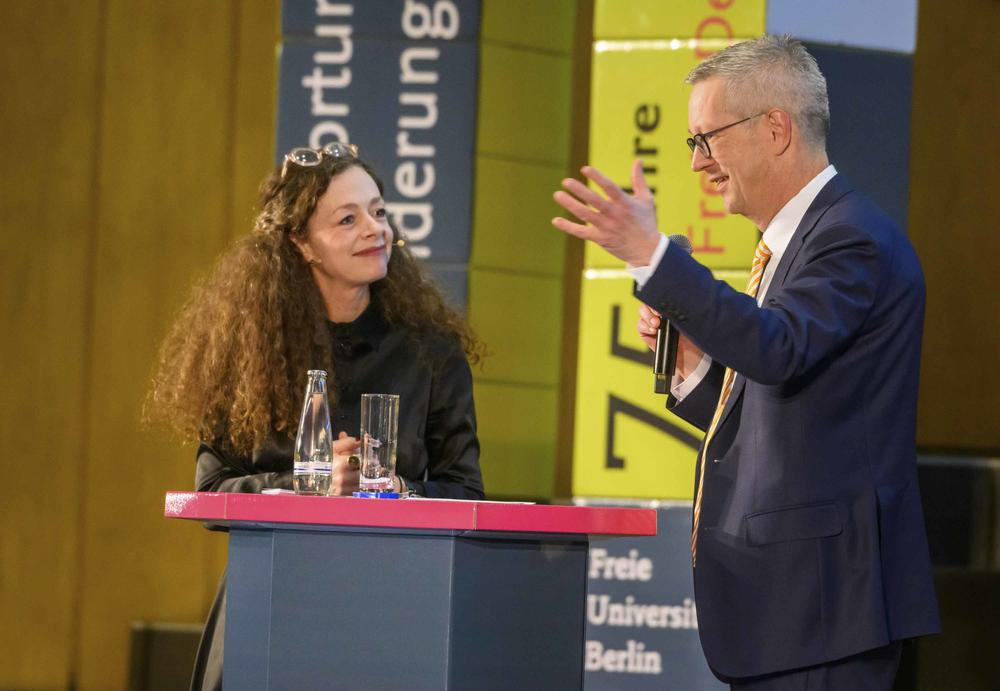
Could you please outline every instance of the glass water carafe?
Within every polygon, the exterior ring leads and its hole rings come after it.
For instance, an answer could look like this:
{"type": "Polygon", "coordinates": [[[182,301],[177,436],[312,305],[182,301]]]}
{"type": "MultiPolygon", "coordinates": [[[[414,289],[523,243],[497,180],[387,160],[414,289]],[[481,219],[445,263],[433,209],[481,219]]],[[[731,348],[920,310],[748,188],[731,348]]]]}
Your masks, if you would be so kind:
{"type": "Polygon", "coordinates": [[[326,370],[309,370],[308,381],[294,449],[294,467],[293,486],[296,494],[309,495],[327,495],[330,486],[332,467],[332,440],[330,416],[327,395],[326,370]]]}

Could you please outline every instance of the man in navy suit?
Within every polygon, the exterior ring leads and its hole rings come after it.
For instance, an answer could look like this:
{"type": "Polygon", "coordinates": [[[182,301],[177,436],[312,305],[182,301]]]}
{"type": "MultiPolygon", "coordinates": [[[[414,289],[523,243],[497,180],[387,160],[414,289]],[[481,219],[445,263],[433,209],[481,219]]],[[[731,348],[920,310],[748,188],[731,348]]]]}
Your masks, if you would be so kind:
{"type": "Polygon", "coordinates": [[[940,630],[916,473],[915,422],[925,289],[920,264],[909,241],[889,217],[838,175],[824,151],[830,115],[825,81],[811,55],[793,38],[768,36],[728,47],[699,65],[690,73],[689,127],[693,169],[715,184],[729,211],[749,218],[763,232],[747,293],[736,292],[659,232],[652,197],[637,160],[632,170],[633,196],[589,166],[582,171],[605,195],[569,179],[554,199],[583,223],[554,218],[557,229],[594,242],[630,264],[642,303],[639,331],[650,344],[662,313],[682,333],[678,368],[668,405],[672,411],[707,432],[697,463],[692,545],[695,590],[703,649],[713,672],[736,689],[891,689],[898,665],[901,641],[940,630]]]}

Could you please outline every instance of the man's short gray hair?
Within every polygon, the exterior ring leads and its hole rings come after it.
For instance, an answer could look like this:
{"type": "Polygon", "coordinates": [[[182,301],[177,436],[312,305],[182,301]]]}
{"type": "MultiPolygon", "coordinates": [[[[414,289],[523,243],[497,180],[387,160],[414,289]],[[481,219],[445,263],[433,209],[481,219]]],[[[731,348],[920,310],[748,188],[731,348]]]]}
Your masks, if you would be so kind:
{"type": "Polygon", "coordinates": [[[814,58],[799,41],[787,35],[779,36],[765,35],[758,38],[732,45],[716,53],[691,70],[685,81],[693,85],[719,75],[725,80],[726,108],[735,116],[747,116],[773,108],[780,108],[788,112],[802,133],[805,141],[815,149],[824,149],[830,122],[829,105],[826,82],[814,58]]]}

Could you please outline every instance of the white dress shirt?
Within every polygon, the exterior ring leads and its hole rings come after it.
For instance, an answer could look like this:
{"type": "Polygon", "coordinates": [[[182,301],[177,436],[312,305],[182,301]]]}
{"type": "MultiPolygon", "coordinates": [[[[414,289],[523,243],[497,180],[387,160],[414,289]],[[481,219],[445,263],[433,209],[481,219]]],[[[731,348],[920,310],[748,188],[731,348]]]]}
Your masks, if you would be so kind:
{"type": "MultiPolygon", "coordinates": [[[[757,298],[758,305],[762,305],[773,276],[785,250],[807,211],[821,190],[837,173],[832,163],[819,173],[782,207],[767,226],[763,233],[763,240],[772,253],[765,268],[758,291],[757,298]]],[[[671,393],[676,400],[681,400],[697,386],[708,371],[713,360],[706,354],[692,374],[684,380],[676,373],[671,386],[671,393]]],[[[662,235],[648,265],[640,267],[627,267],[640,289],[654,272],[666,251],[670,239],[662,235]]]]}

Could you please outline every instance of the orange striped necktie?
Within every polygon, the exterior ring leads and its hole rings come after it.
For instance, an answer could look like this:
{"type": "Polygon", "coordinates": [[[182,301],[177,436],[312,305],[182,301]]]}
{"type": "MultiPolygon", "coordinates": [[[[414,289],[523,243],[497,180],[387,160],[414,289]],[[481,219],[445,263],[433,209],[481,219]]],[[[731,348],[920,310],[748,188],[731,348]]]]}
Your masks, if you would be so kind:
{"type": "MultiPolygon", "coordinates": [[[[697,537],[699,525],[704,485],[706,453],[709,445],[713,437],[733,387],[735,376],[734,370],[726,368],[719,399],[698,458],[699,478],[693,513],[693,523],[691,540],[692,564],[696,565],[697,543],[697,537]]],[[[757,247],[746,292],[749,296],[756,298],[765,268],[771,256],[771,251],[761,238],[757,247]]]]}

